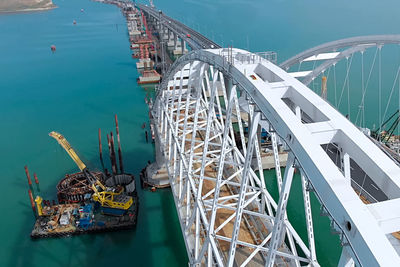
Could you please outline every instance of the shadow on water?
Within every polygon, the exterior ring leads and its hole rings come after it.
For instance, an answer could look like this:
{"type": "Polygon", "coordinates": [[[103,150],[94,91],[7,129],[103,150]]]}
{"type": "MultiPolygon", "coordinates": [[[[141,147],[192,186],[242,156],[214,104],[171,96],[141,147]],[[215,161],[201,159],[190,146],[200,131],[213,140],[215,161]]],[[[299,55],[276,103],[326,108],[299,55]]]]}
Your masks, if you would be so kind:
{"type": "Polygon", "coordinates": [[[181,266],[186,265],[188,261],[185,244],[184,243],[177,213],[175,207],[171,189],[165,189],[162,191],[166,191],[162,196],[162,204],[163,218],[167,223],[171,230],[166,232],[167,236],[167,239],[170,244],[175,244],[176,248],[172,252],[174,253],[176,261],[181,266]],[[171,206],[173,206],[172,211],[168,212],[166,211],[171,210],[171,206]]]}
{"type": "MultiPolygon", "coordinates": [[[[124,160],[126,171],[135,175],[140,204],[139,205],[138,223],[135,229],[116,232],[111,232],[58,238],[31,240],[29,236],[34,222],[28,197],[25,202],[20,201],[16,203],[24,214],[22,219],[24,227],[18,230],[16,241],[8,245],[15,253],[8,256],[4,266],[58,266],[62,267],[79,265],[88,266],[109,266],[116,263],[123,265],[131,264],[138,266],[179,266],[187,264],[186,252],[171,193],[169,189],[153,192],[140,189],[139,172],[146,164],[147,160],[153,157],[152,151],[145,147],[124,153],[124,160]]],[[[58,180],[50,185],[42,186],[41,192],[47,196],[49,191],[54,192],[58,180]]],[[[17,185],[22,190],[26,186],[20,176],[17,185]]],[[[78,169],[73,169],[65,173],[74,173],[78,169]]],[[[93,159],[89,162],[97,162],[97,159],[93,159]]],[[[57,198],[54,193],[53,198],[57,198]]]]}

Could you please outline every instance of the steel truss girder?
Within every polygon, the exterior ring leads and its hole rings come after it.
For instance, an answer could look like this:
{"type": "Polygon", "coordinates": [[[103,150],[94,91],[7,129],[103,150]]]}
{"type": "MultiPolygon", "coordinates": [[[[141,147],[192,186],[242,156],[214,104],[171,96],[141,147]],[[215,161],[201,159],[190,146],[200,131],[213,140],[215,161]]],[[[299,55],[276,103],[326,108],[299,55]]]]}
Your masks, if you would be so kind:
{"type": "MultiPolygon", "coordinates": [[[[262,192],[254,192],[260,189],[253,186],[248,186],[253,192],[243,194],[246,196],[251,196],[242,206],[243,210],[240,212],[247,215],[255,216],[272,221],[273,217],[267,215],[262,213],[259,213],[243,209],[246,207],[256,199],[262,192]]],[[[198,224],[198,215],[194,213],[189,217],[188,212],[186,212],[185,225],[185,232],[187,232],[196,218],[196,228],[195,258],[204,255],[204,247],[199,253],[197,252],[199,247],[198,240],[199,232],[197,229],[199,229],[198,224]]],[[[222,127],[218,120],[215,121],[215,113],[212,109],[207,117],[209,118],[213,117],[213,120],[209,119],[207,124],[213,125],[211,123],[213,122],[217,128],[213,128],[215,133],[215,129],[221,130],[226,128],[226,133],[230,133],[227,135],[227,141],[229,145],[233,145],[235,143],[232,141],[233,137],[232,126],[226,127],[222,127]]],[[[231,181],[234,177],[239,176],[243,170],[243,166],[239,169],[224,181],[221,185],[233,185],[240,188],[241,184],[237,183],[231,181]]],[[[204,167],[216,161],[218,155],[214,154],[210,161],[207,161],[208,157],[204,158],[203,168],[196,169],[193,173],[197,173],[198,171],[203,170],[204,172],[204,167]]],[[[237,209],[237,205],[233,203],[226,205],[219,203],[216,205],[217,209],[223,208],[229,210],[235,211],[237,209]]],[[[240,161],[244,161],[244,157],[234,149],[230,149],[225,151],[225,155],[227,153],[234,152],[235,157],[240,161]]],[[[215,230],[215,234],[216,233],[232,220],[235,216],[235,213],[232,215],[215,230]]],[[[189,195],[189,191],[187,185],[181,194],[179,200],[184,201],[186,195],[189,195]]],[[[239,167],[241,164],[235,163],[231,161],[225,161],[223,165],[227,164],[239,167]]],[[[218,200],[229,199],[237,199],[238,195],[234,195],[230,197],[223,197],[218,200]]],[[[182,128],[182,120],[179,120],[180,116],[175,116],[177,119],[177,125],[181,125],[182,128]]],[[[210,195],[214,192],[215,188],[203,196],[203,199],[210,195]]],[[[194,139],[186,139],[186,141],[190,141],[192,144],[199,143],[194,139]]],[[[212,137],[206,140],[211,140],[217,137],[221,137],[221,134],[217,134],[212,137]]],[[[230,100],[234,99],[233,100],[237,99],[236,94],[231,94],[230,100]]],[[[237,118],[241,122],[240,113],[236,112],[237,118]]],[[[211,103],[208,108],[209,112],[211,107],[214,108],[212,101],[209,102],[211,103]]],[[[186,127],[186,132],[185,137],[191,130],[186,127]]],[[[219,75],[214,74],[213,76],[221,79],[223,78],[219,75]]],[[[167,99],[165,102],[170,104],[174,102],[167,99]]],[[[256,180],[258,185],[263,184],[260,180],[256,180]]],[[[212,180],[212,178],[208,178],[204,177],[203,180],[212,180]]],[[[186,126],[188,125],[187,119],[192,117],[188,116],[185,121],[186,121],[186,126]]],[[[212,242],[207,241],[203,243],[208,245],[212,242]]],[[[198,176],[192,174],[192,178],[198,178],[198,176]]],[[[178,140],[182,141],[183,137],[177,137],[178,140]]],[[[190,110],[190,105],[196,102],[190,102],[188,107],[190,110]]],[[[194,148],[198,148],[202,146],[201,143],[194,148]]],[[[252,179],[255,176],[254,171],[252,171],[252,179]]],[[[263,201],[264,200],[272,197],[268,195],[268,198],[263,197],[263,201]]],[[[192,159],[196,158],[195,153],[193,153],[192,159]]],[[[178,108],[174,108],[171,110],[173,111],[178,110],[178,108]]],[[[207,206],[210,207],[210,205],[206,205],[204,204],[207,211],[207,206]]],[[[216,79],[213,82],[214,86],[216,83],[216,79]]],[[[193,149],[188,150],[183,152],[189,152],[193,149]]],[[[197,162],[196,160],[192,160],[192,163],[197,162]]],[[[214,107],[221,110],[221,107],[214,107]]],[[[203,103],[207,103],[209,101],[203,101],[203,103]]],[[[172,111],[170,117],[173,117],[172,111]]],[[[210,262],[210,256],[207,261],[210,262]]],[[[222,122],[227,123],[226,121],[222,120],[222,122]]],[[[208,146],[206,145],[203,147],[208,148],[208,146]]],[[[186,108],[186,104],[182,106],[186,108]]],[[[174,92],[171,96],[174,97],[174,92]]],[[[172,108],[176,105],[171,105],[172,108]]],[[[229,112],[232,113],[232,108],[229,112]]],[[[204,152],[208,151],[205,148],[204,152]]],[[[216,90],[214,88],[214,95],[216,90]]],[[[208,253],[210,255],[210,248],[208,253]]],[[[211,92],[211,98],[213,95],[211,92]]],[[[167,97],[164,93],[164,97],[167,97]]],[[[254,138],[255,141],[258,138],[254,138]]],[[[258,143],[256,147],[258,149],[258,143]]],[[[252,185],[255,183],[252,181],[252,185]]],[[[251,261],[251,258],[247,259],[251,261]]],[[[167,122],[163,124],[164,126],[167,122]]],[[[194,262],[199,262],[195,260],[194,262]]],[[[168,118],[167,116],[164,118],[168,118]]],[[[191,147],[193,148],[193,144],[191,147]]],[[[211,132],[211,126],[210,129],[211,132]]]]}
{"type": "MultiPolygon", "coordinates": [[[[246,176],[242,169],[234,179],[226,182],[227,176],[220,172],[226,172],[225,155],[231,162],[235,161],[240,165],[232,165],[232,169],[247,165],[246,157],[235,146],[230,120],[232,110],[236,104],[231,92],[234,87],[244,91],[256,108],[257,112],[261,112],[274,132],[285,142],[291,152],[292,158],[296,158],[296,167],[301,170],[306,215],[310,215],[309,197],[304,185],[306,180],[311,184],[317,196],[348,242],[356,262],[361,264],[374,263],[386,266],[400,260],[398,256],[382,231],[373,215],[368,211],[354,193],[342,173],[328,157],[313,137],[313,133],[292,111],[282,100],[282,96],[292,97],[297,110],[307,108],[304,103],[310,104],[323,121],[317,123],[326,128],[328,122],[333,131],[342,131],[336,138],[355,149],[348,154],[353,158],[359,157],[368,162],[367,170],[372,179],[379,179],[391,185],[387,191],[392,198],[400,196],[399,182],[394,179],[400,172],[398,168],[380,151],[369,143],[363,135],[337,112],[297,80],[266,60],[260,59],[258,64],[246,64],[233,60],[230,65],[227,61],[227,55],[225,50],[194,51],[178,60],[163,81],[158,97],[159,106],[165,110],[167,101],[162,91],[166,82],[173,79],[186,64],[191,63],[199,71],[199,62],[206,63],[210,68],[203,68],[207,73],[197,86],[189,86],[201,92],[203,99],[199,102],[207,116],[207,127],[200,130],[200,136],[222,133],[213,140],[221,146],[201,145],[193,138],[191,142],[191,149],[196,144],[203,154],[201,166],[195,169],[188,166],[190,157],[184,148],[187,128],[184,122],[183,135],[167,113],[157,116],[160,129],[164,129],[167,125],[171,125],[172,143],[176,145],[177,155],[170,164],[178,164],[179,175],[169,175],[181,224],[191,263],[202,263],[222,265],[226,263],[232,264],[233,257],[226,258],[219,247],[218,240],[229,241],[231,250],[235,248],[234,243],[256,249],[268,255],[267,264],[273,264],[273,258],[277,255],[291,259],[296,263],[307,262],[317,265],[313,237],[312,221],[307,221],[310,248],[306,246],[289,222],[284,219],[286,205],[284,200],[290,190],[290,175],[285,175],[278,205],[272,198],[260,179],[250,167],[246,176]],[[274,225],[271,236],[265,236],[257,245],[215,234],[215,229],[222,230],[221,226],[214,228],[216,215],[210,217],[198,186],[199,182],[214,180],[217,186],[214,190],[211,214],[216,214],[219,208],[242,210],[241,215],[245,221],[252,217],[245,212],[244,205],[250,203],[245,201],[237,202],[235,196],[223,205],[219,203],[219,191],[221,186],[233,185],[231,195],[242,195],[242,199],[250,198],[258,193],[250,194],[241,191],[242,184],[235,193],[233,183],[241,184],[247,176],[255,185],[246,185],[248,189],[254,190],[258,187],[263,199],[270,202],[271,206],[279,216],[274,216],[272,221],[269,213],[262,219],[274,225]],[[282,252],[277,250],[283,239],[283,234],[291,235],[304,252],[306,258],[298,257],[294,251],[282,252]],[[229,80],[228,88],[221,88],[227,93],[223,103],[228,103],[228,109],[222,109],[219,97],[210,99],[212,90],[221,78],[229,80]],[[206,164],[216,164],[205,151],[212,150],[221,150],[213,154],[220,155],[218,174],[215,178],[201,175],[201,169],[205,172],[206,164]],[[368,157],[366,150],[373,151],[374,158],[368,157]],[[186,184],[182,192],[175,185],[186,184]],[[256,81],[249,77],[253,72],[256,77],[256,81]],[[182,205],[189,209],[182,213],[182,205]],[[188,249],[196,247],[194,254],[188,249]],[[346,229],[347,224],[351,224],[351,229],[346,229]],[[197,240],[196,246],[191,240],[197,240]],[[201,241],[200,234],[205,237],[201,241]]],[[[191,101],[190,89],[186,91],[186,98],[177,98],[191,101]]],[[[192,164],[199,164],[199,160],[193,160],[197,155],[192,154],[192,164]]],[[[164,139],[164,147],[169,148],[169,139],[164,139]]],[[[249,53],[235,48],[233,53],[249,53]]],[[[254,201],[255,207],[259,208],[260,200],[254,201]]],[[[253,254],[242,263],[248,263],[254,255],[253,254]]],[[[290,165],[285,173],[293,170],[294,166],[290,165]]],[[[196,71],[192,74],[200,77],[200,72],[196,71]]],[[[236,109],[236,117],[241,115],[236,109]]],[[[187,115],[184,119],[187,127],[187,115]]],[[[186,104],[185,111],[189,108],[186,104]]]]}

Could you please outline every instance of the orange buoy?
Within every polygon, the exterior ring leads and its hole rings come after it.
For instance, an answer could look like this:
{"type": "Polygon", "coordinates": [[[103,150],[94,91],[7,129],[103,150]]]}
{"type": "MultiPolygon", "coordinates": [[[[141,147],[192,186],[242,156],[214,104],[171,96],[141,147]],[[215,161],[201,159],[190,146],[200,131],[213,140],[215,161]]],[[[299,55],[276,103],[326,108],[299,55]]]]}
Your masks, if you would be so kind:
{"type": "Polygon", "coordinates": [[[51,45],[51,51],[54,52],[56,51],[56,46],[55,45],[51,45]]]}

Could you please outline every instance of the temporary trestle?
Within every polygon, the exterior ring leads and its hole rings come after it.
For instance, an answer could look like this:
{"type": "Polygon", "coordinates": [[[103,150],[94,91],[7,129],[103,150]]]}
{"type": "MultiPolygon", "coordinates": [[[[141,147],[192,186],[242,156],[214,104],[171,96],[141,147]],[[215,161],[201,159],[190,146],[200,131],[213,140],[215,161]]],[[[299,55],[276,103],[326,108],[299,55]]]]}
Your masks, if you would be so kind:
{"type": "Polygon", "coordinates": [[[346,245],[342,262],[349,263],[389,266],[400,261],[399,257],[386,235],[400,229],[400,224],[393,224],[394,209],[392,204],[378,203],[383,207],[379,216],[369,206],[362,203],[348,181],[347,166],[350,159],[356,162],[385,192],[395,202],[400,195],[400,169],[355,127],[326,102],[300,82],[278,67],[260,56],[238,49],[228,50],[216,49],[191,52],[176,61],[165,77],[158,92],[153,113],[156,123],[157,138],[165,158],[171,186],[185,242],[191,265],[245,266],[274,265],[302,266],[307,265],[318,266],[315,244],[309,190],[312,189],[329,215],[335,228],[346,245]],[[272,189],[266,187],[264,175],[262,171],[258,135],[259,127],[266,129],[270,136],[274,155],[279,196],[277,202],[270,194],[272,189]],[[286,214],[292,181],[301,178],[308,240],[302,240],[286,214]],[[344,156],[343,168],[338,168],[323,148],[327,144],[335,144],[344,156]],[[278,143],[284,143],[289,153],[286,169],[282,178],[278,152],[278,143]],[[299,170],[300,176],[294,176],[295,169],[299,170]],[[247,123],[248,131],[242,125],[247,123]],[[253,156],[257,159],[253,165],[253,156]]]}

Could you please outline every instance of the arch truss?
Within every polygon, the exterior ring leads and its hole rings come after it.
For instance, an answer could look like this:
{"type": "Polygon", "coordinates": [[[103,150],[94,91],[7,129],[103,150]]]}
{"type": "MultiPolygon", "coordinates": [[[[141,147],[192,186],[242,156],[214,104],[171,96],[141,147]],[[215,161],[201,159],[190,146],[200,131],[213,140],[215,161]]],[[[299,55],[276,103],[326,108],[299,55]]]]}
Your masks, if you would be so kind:
{"type": "Polygon", "coordinates": [[[400,44],[400,35],[374,35],[370,36],[364,36],[348,38],[326,43],[307,50],[291,58],[280,64],[281,68],[287,71],[293,67],[298,66],[298,70],[292,70],[291,75],[302,81],[305,85],[309,85],[313,80],[324,72],[329,68],[337,63],[341,60],[350,58],[354,54],[359,52],[363,53],[367,49],[376,47],[380,50],[385,44],[400,44]],[[306,62],[313,64],[312,69],[300,70],[302,63],[308,63],[306,62]]]}
{"type": "Polygon", "coordinates": [[[282,264],[293,266],[309,265],[318,266],[315,244],[315,236],[311,211],[310,190],[317,196],[324,210],[331,218],[333,227],[340,236],[344,247],[340,264],[354,263],[371,266],[391,266],[400,259],[388,237],[392,233],[400,230],[399,198],[400,192],[400,169],[388,157],[337,111],[303,84],[280,68],[262,57],[237,49],[214,49],[193,51],[177,60],[165,77],[157,93],[153,114],[156,126],[156,143],[160,145],[167,169],[180,223],[191,265],[244,266],[248,264],[272,266],[282,264]],[[356,162],[386,194],[391,200],[368,205],[362,203],[350,184],[350,161],[356,162]],[[300,201],[289,198],[293,179],[301,179],[304,207],[307,229],[307,240],[302,239],[288,218],[286,208],[290,201],[300,201]],[[260,128],[266,129],[270,137],[275,166],[276,178],[264,176],[260,148],[260,128]],[[327,145],[334,145],[341,159],[338,164],[332,160],[326,151],[327,145]],[[266,186],[265,179],[276,179],[279,198],[271,197],[272,188],[266,186]],[[282,148],[289,152],[285,170],[281,173],[279,152],[282,148]],[[293,175],[296,168],[301,175],[293,175]]]}

